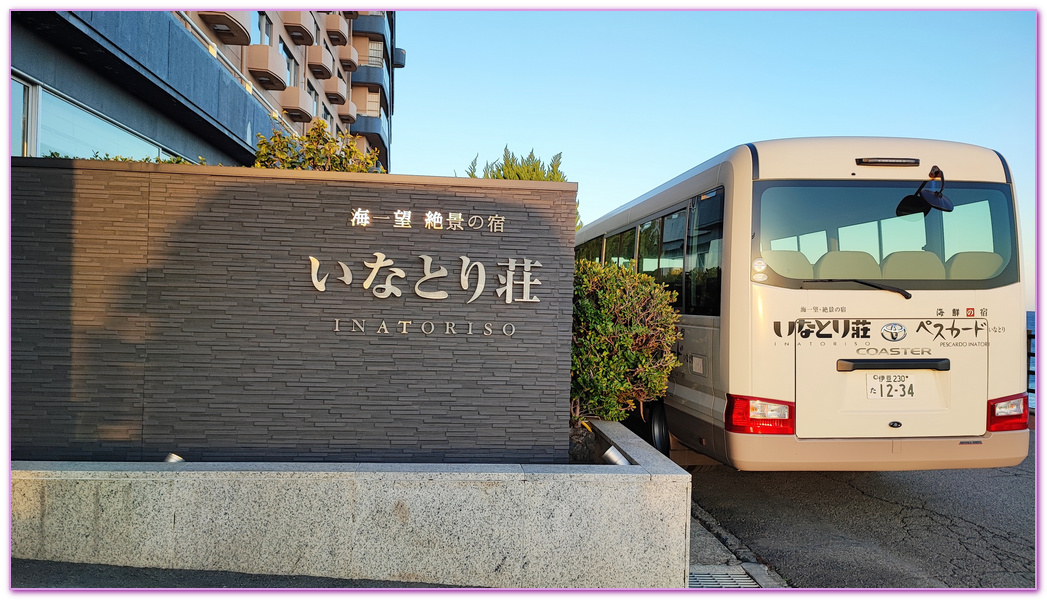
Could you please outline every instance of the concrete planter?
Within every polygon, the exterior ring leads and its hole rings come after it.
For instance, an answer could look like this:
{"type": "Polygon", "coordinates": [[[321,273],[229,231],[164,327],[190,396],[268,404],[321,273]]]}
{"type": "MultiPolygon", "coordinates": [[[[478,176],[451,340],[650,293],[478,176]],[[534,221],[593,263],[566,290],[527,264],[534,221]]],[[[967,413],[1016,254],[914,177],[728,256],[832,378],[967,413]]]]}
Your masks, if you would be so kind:
{"type": "Polygon", "coordinates": [[[160,463],[12,462],[12,554],[14,558],[176,569],[192,569],[436,583],[473,587],[518,588],[632,588],[685,587],[688,565],[690,476],[618,423],[596,423],[598,433],[631,460],[631,465],[416,464],[160,463]]]}

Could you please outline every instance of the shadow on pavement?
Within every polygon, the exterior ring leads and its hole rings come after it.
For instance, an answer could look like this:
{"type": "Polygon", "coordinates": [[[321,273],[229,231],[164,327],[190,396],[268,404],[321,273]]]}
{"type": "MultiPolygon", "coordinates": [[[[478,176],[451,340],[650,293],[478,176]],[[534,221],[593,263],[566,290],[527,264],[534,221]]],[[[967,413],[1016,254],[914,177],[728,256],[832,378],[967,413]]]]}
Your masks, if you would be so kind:
{"type": "Polygon", "coordinates": [[[271,588],[432,588],[456,587],[435,584],[399,582],[359,579],[342,579],[321,577],[264,575],[219,571],[183,570],[126,567],[18,559],[11,559],[11,589],[42,588],[271,588]]]}

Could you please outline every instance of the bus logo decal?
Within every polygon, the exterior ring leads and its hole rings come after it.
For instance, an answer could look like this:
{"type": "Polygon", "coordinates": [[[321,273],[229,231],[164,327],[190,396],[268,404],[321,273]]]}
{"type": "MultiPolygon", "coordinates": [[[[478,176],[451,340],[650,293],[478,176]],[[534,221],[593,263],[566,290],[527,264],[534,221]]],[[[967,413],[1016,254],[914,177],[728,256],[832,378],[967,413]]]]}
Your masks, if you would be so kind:
{"type": "Polygon", "coordinates": [[[896,323],[890,323],[882,327],[881,334],[887,341],[897,342],[903,340],[906,336],[907,332],[904,325],[896,323]]]}

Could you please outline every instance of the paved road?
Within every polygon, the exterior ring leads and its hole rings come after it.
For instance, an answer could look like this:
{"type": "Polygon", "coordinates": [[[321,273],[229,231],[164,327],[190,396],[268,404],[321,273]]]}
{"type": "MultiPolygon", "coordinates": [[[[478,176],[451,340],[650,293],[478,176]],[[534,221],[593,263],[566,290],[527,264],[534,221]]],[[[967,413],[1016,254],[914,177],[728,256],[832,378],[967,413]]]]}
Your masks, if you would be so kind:
{"type": "Polygon", "coordinates": [[[1030,456],[1017,467],[997,469],[891,472],[742,473],[722,466],[693,476],[693,499],[795,588],[907,588],[930,587],[969,588],[1030,588],[1035,586],[1035,469],[1034,443],[1030,442],[1030,456]]]}

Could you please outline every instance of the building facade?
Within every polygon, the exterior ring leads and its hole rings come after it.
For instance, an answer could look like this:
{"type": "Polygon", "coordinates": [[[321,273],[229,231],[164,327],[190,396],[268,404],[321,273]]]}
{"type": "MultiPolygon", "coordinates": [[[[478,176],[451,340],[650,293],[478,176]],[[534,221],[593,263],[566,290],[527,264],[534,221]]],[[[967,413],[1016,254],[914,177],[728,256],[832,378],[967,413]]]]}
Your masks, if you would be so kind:
{"type": "Polygon", "coordinates": [[[35,156],[167,158],[176,156],[209,164],[246,165],[253,163],[258,134],[270,135],[274,127],[301,134],[321,118],[333,134],[354,134],[362,150],[378,149],[381,166],[390,171],[390,159],[395,69],[405,65],[405,52],[396,47],[394,11],[12,11],[11,16],[11,156],[35,156]]]}

